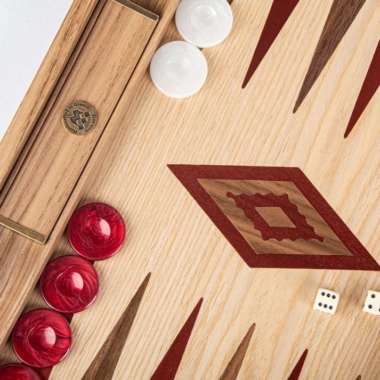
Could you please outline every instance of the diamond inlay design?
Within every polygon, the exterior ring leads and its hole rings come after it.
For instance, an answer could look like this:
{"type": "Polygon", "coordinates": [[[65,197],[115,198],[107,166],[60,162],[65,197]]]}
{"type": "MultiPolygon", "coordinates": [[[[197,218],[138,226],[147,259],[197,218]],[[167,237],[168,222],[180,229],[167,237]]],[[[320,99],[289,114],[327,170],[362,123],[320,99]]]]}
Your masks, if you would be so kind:
{"type": "Polygon", "coordinates": [[[288,195],[284,194],[279,196],[271,193],[264,195],[257,193],[253,195],[243,194],[236,196],[229,191],[226,196],[235,200],[236,205],[245,213],[246,217],[252,221],[255,229],[261,232],[263,240],[276,239],[280,241],[284,239],[289,239],[294,241],[298,239],[310,240],[314,238],[320,241],[324,241],[323,237],[319,236],[314,233],[314,228],[308,224],[304,215],[300,214],[295,204],[290,201],[288,195]],[[264,213],[268,213],[269,209],[273,207],[280,209],[285,216],[292,222],[293,226],[289,228],[280,224],[283,222],[277,222],[273,220],[274,216],[269,214],[271,218],[271,226],[256,209],[261,206],[265,208],[264,213]],[[279,226],[274,226],[274,224],[279,224],[279,226]]]}
{"type": "Polygon", "coordinates": [[[172,171],[250,267],[285,268],[345,269],[362,270],[380,270],[379,266],[363,246],[299,168],[189,165],[168,165],[172,171]]]}

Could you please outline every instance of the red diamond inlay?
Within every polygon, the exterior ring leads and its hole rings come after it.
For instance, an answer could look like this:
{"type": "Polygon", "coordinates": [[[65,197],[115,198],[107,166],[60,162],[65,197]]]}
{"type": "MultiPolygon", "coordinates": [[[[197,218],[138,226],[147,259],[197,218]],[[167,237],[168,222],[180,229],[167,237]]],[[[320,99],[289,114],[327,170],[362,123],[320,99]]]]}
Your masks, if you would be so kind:
{"type": "Polygon", "coordinates": [[[346,269],[379,271],[380,267],[377,263],[299,168],[187,165],[168,165],[172,171],[250,267],[285,268],[346,269]],[[280,220],[276,221],[276,215],[280,220]]]}

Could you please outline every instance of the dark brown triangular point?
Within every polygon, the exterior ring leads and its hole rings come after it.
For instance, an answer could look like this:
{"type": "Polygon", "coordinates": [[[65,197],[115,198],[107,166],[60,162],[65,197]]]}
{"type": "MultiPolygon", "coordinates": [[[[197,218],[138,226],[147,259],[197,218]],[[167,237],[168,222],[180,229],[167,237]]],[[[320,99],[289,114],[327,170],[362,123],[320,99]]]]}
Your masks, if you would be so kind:
{"type": "Polygon", "coordinates": [[[361,380],[361,375],[360,375],[355,379],[357,380],[361,380]]]}
{"type": "Polygon", "coordinates": [[[151,274],[149,273],[144,280],[130,302],[127,308],[115,326],[95,358],[82,379],[83,380],[100,380],[111,379],[117,365],[119,358],[128,336],[134,320],[137,313],[146,289],[150,279],[151,274]]]}
{"type": "Polygon", "coordinates": [[[307,349],[306,349],[299,360],[292,372],[288,378],[288,380],[298,380],[298,379],[300,375],[306,358],[308,351],[307,349]]]}
{"type": "Polygon", "coordinates": [[[199,312],[203,301],[203,297],[198,303],[179,333],[169,349],[151,378],[151,380],[173,380],[175,377],[182,359],[184,353],[191,334],[199,312]]]}
{"type": "Polygon", "coordinates": [[[299,1],[300,0],[274,0],[263,30],[256,48],[250,65],[243,83],[242,88],[245,88],[248,83],[268,51],[292,13],[299,1]]]}
{"type": "Polygon", "coordinates": [[[334,0],[334,1],[323,30],[307,73],[293,111],[295,113],[298,109],[323,70],[325,66],[331,57],[364,4],[367,0],[334,0]]]}
{"type": "Polygon", "coordinates": [[[349,122],[347,128],[345,132],[344,137],[345,138],[349,135],[353,128],[377,90],[380,85],[380,40],[378,44],[373,58],[367,74],[356,103],[349,122]]]}
{"type": "Polygon", "coordinates": [[[219,380],[236,380],[238,376],[240,370],[247,351],[250,343],[251,338],[255,329],[256,324],[253,324],[243,339],[236,351],[219,380]]]}

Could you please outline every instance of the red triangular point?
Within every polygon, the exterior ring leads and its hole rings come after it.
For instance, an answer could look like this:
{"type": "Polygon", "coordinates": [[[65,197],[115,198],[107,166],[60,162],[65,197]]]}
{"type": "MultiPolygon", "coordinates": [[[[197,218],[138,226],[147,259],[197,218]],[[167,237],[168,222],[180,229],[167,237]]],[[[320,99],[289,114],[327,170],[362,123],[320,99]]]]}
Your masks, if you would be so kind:
{"type": "Polygon", "coordinates": [[[368,270],[379,271],[380,267],[360,242],[299,168],[283,167],[186,165],[168,165],[170,169],[236,250],[249,267],[258,268],[289,268],[355,270],[368,270]]]}
{"type": "Polygon", "coordinates": [[[179,367],[188,342],[194,326],[202,304],[203,297],[198,303],[179,333],[158,367],[151,378],[151,380],[174,380],[179,367]]]}
{"type": "Polygon", "coordinates": [[[242,88],[245,88],[248,83],[268,51],[292,13],[299,1],[300,0],[274,0],[264,27],[250,65],[243,83],[242,88]]]}
{"type": "Polygon", "coordinates": [[[348,136],[352,130],[372,98],[380,85],[380,40],[379,42],[374,55],[367,74],[359,95],[346,130],[343,138],[349,137],[348,136]]]}
{"type": "Polygon", "coordinates": [[[307,349],[306,349],[297,363],[295,367],[289,377],[288,380],[298,380],[300,375],[306,358],[308,351],[307,349]]]}

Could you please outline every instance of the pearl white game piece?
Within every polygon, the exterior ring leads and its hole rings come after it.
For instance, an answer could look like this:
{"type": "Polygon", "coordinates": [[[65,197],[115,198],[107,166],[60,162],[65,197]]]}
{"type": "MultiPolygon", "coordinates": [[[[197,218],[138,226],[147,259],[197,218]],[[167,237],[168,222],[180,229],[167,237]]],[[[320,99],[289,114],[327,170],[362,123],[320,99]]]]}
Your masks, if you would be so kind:
{"type": "Polygon", "coordinates": [[[185,40],[199,47],[204,48],[212,47],[217,45],[223,41],[231,31],[233,20],[233,15],[229,3],[225,0],[182,0],[176,11],[175,20],[178,31],[185,40]]]}
{"type": "Polygon", "coordinates": [[[373,315],[380,316],[380,292],[369,290],[366,298],[365,303],[363,310],[363,311],[373,315]]]}
{"type": "Polygon", "coordinates": [[[338,305],[339,299],[339,294],[334,292],[330,290],[320,288],[318,291],[316,299],[314,304],[313,309],[321,311],[327,313],[331,314],[335,314],[338,305]]]}
{"type": "Polygon", "coordinates": [[[174,98],[185,98],[195,94],[202,88],[206,80],[208,71],[207,62],[202,52],[195,46],[187,42],[181,41],[173,41],[162,46],[157,50],[152,59],[150,66],[150,74],[153,82],[159,91],[168,96],[174,98]]]}

